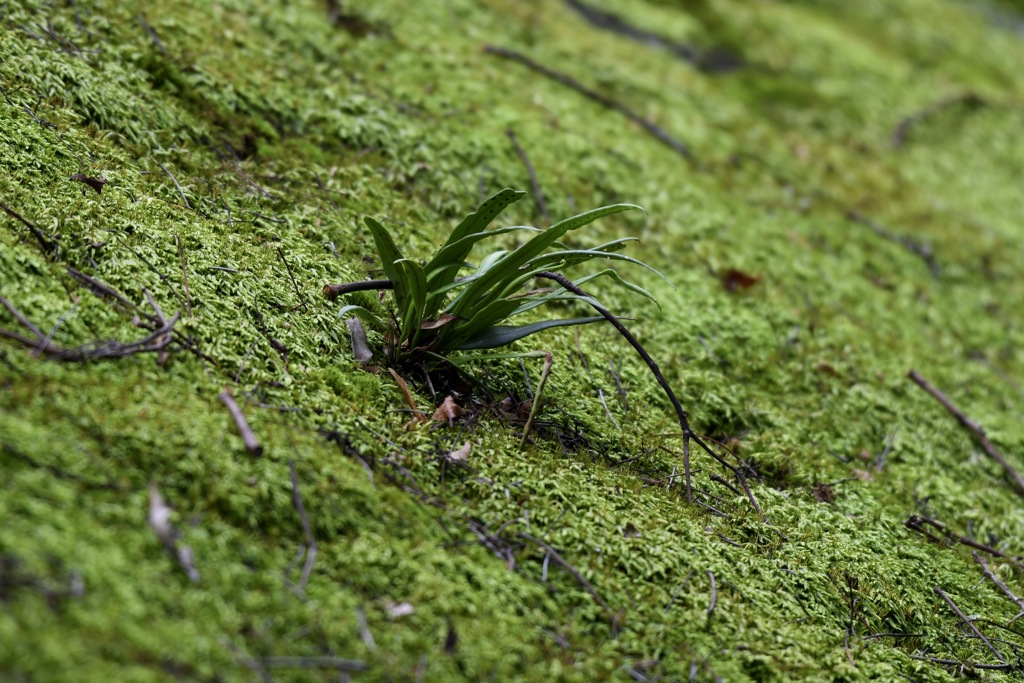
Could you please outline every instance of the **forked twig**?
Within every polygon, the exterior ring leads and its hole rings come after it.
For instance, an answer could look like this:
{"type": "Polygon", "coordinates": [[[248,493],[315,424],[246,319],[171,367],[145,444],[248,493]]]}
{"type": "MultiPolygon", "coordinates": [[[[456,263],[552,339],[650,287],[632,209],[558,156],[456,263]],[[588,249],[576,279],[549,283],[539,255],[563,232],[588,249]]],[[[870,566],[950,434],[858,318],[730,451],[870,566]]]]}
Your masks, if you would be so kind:
{"type": "Polygon", "coordinates": [[[987,454],[1001,466],[1008,477],[1015,485],[1019,493],[1024,495],[1024,477],[1015,469],[989,440],[983,428],[976,422],[969,417],[938,389],[913,369],[908,372],[908,377],[939,402],[963,426],[969,430],[987,454]]]}
{"type": "Polygon", "coordinates": [[[1002,654],[995,648],[989,640],[965,614],[960,609],[946,593],[939,586],[934,586],[933,591],[941,597],[953,610],[962,621],[967,624],[974,634],[984,642],[993,653],[999,661],[1005,664],[1006,660],[1002,654]]]}
{"type": "Polygon", "coordinates": [[[1016,604],[1020,611],[1009,623],[1008,625],[1020,618],[1024,615],[1024,598],[1018,597],[998,576],[989,566],[987,561],[976,552],[972,552],[972,557],[982,568],[984,575],[992,581],[1010,600],[1016,604]]]}

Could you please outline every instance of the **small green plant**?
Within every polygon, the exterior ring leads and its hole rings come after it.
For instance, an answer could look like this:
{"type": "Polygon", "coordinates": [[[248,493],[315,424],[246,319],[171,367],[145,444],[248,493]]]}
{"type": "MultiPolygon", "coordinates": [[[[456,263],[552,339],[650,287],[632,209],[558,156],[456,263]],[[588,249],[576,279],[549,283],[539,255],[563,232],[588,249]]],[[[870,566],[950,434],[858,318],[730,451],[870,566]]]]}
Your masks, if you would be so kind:
{"type": "MultiPolygon", "coordinates": [[[[391,235],[379,222],[369,217],[364,220],[372,235],[387,280],[368,281],[333,287],[328,293],[336,294],[363,289],[393,289],[397,313],[389,322],[364,307],[349,305],[340,310],[339,317],[355,314],[369,324],[384,331],[390,359],[397,363],[432,354],[446,357],[452,351],[493,349],[553,327],[581,325],[603,320],[602,316],[547,320],[521,325],[503,324],[510,319],[551,302],[561,300],[579,300],[591,304],[597,303],[588,295],[580,295],[562,287],[522,291],[531,279],[592,260],[616,260],[637,264],[665,277],[639,260],[619,253],[634,237],[620,238],[590,249],[570,249],[559,241],[564,235],[602,217],[626,211],[643,209],[633,204],[616,204],[595,209],[558,222],[546,229],[518,226],[488,230],[488,226],[506,208],[526,193],[505,188],[487,199],[452,231],[443,247],[424,265],[403,256],[391,235]],[[516,250],[498,250],[483,257],[475,267],[466,261],[477,242],[515,231],[536,233],[516,250]]],[[[655,301],[648,291],[621,278],[613,269],[606,269],[574,281],[576,287],[600,277],[609,277],[627,289],[655,301]]]]}

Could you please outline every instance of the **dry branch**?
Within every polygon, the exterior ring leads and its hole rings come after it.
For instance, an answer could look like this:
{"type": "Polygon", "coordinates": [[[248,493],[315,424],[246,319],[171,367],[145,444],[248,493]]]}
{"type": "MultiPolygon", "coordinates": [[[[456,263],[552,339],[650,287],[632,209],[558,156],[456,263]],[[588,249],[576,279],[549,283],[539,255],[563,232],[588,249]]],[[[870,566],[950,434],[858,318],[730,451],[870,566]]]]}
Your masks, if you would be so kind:
{"type": "Polygon", "coordinates": [[[605,107],[617,111],[646,130],[652,136],[688,160],[693,160],[693,154],[686,145],[652,122],[625,105],[587,87],[572,77],[543,65],[521,53],[502,47],[486,45],[483,51],[519,63],[541,74],[574,90],[605,107]]]}
{"type": "Polygon", "coordinates": [[[1015,469],[989,440],[983,428],[975,421],[970,418],[936,387],[931,384],[913,369],[908,372],[908,377],[934,398],[966,428],[970,431],[986,453],[1002,467],[1005,473],[1020,494],[1024,495],[1024,477],[1015,469]]]}
{"type": "Polygon", "coordinates": [[[259,456],[263,454],[263,449],[249,425],[242,411],[235,401],[229,389],[225,389],[218,397],[221,402],[227,407],[238,428],[240,435],[247,450],[254,455],[259,456]]]}

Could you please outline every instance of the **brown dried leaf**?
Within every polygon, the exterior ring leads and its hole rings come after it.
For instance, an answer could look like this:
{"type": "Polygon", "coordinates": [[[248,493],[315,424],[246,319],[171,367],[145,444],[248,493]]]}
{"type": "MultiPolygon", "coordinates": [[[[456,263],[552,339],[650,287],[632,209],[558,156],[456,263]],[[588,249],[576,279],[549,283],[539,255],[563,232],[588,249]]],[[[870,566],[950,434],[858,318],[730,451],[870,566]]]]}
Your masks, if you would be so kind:
{"type": "Polygon", "coordinates": [[[756,276],[737,269],[728,269],[720,274],[720,280],[729,292],[748,289],[761,281],[761,276],[756,276]]]}
{"type": "Polygon", "coordinates": [[[456,450],[450,452],[449,457],[452,461],[459,462],[465,462],[471,453],[472,449],[472,443],[467,441],[463,446],[456,450]]]}
{"type": "Polygon", "coordinates": [[[458,319],[458,317],[447,313],[442,313],[440,317],[436,320],[428,320],[421,323],[420,330],[432,330],[437,329],[458,319]]]}
{"type": "Polygon", "coordinates": [[[453,397],[449,395],[444,400],[441,406],[439,406],[431,418],[437,421],[446,421],[451,425],[454,420],[463,414],[465,410],[455,402],[453,397]]]}
{"type": "Polygon", "coordinates": [[[71,176],[71,179],[84,183],[93,189],[99,194],[102,190],[103,186],[108,182],[104,176],[90,177],[81,173],[77,173],[71,176]]]}
{"type": "Polygon", "coordinates": [[[403,378],[393,369],[389,367],[389,372],[395,380],[412,411],[414,415],[414,422],[426,422],[427,418],[423,412],[419,410],[407,385],[403,378]]]}

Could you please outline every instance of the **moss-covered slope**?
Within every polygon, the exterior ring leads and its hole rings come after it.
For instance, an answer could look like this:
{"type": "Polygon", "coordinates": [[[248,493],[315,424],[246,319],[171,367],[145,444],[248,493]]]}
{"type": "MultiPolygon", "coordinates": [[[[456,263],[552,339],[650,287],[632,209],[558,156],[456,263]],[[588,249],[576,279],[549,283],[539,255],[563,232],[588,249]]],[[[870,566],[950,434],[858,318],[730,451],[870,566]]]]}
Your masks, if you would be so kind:
{"type": "MultiPolygon", "coordinates": [[[[981,424],[1012,466],[1024,471],[1024,191],[1024,45],[1013,5],[913,0],[902,2],[451,1],[348,3],[154,0],[143,4],[6,2],[0,9],[0,261],[0,329],[37,343],[34,349],[6,334],[0,343],[0,676],[9,681],[461,680],[950,680],[971,661],[988,680],[1009,680],[1024,643],[1018,610],[951,534],[970,539],[1008,589],[1024,595],[1022,496],[951,414],[905,376],[914,367],[981,424]],[[364,278],[379,267],[360,216],[384,219],[409,255],[423,259],[482,197],[504,186],[529,189],[529,174],[506,131],[512,130],[536,173],[552,219],[618,200],[644,205],[647,218],[612,217],[572,237],[579,246],[636,234],[643,242],[630,252],[669,275],[675,290],[642,272],[631,273],[662,305],[603,287],[602,299],[629,322],[682,397],[697,431],[727,444],[740,460],[767,521],[747,502],[730,472],[699,452],[693,455],[694,504],[686,504],[681,444],[670,407],[644,365],[609,326],[546,333],[516,347],[550,350],[556,359],[534,444],[518,448],[520,425],[499,419],[479,390],[458,422],[408,428],[408,408],[392,375],[360,370],[323,284],[364,278]],[[44,351],[143,338],[178,313],[167,351],[77,362],[44,351]],[[167,502],[200,578],[191,580],[150,527],[150,486],[167,502]],[[250,453],[219,394],[232,392],[264,452],[250,453]],[[318,549],[303,589],[305,532],[296,490],[318,549]],[[935,589],[942,590],[990,641],[980,640],[935,589]],[[468,440],[473,448],[464,467],[446,457],[468,440]],[[107,180],[99,194],[75,177],[107,180]]],[[[469,365],[495,399],[526,400],[530,390],[519,364],[510,360],[469,365]]],[[[537,201],[519,202],[502,224],[544,223],[537,201]]],[[[408,372],[420,408],[441,402],[425,381],[408,372]]],[[[350,300],[385,311],[390,299],[361,292],[350,300]]]]}

